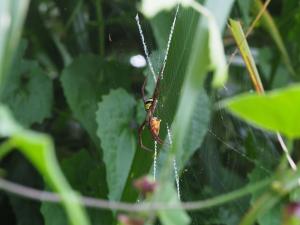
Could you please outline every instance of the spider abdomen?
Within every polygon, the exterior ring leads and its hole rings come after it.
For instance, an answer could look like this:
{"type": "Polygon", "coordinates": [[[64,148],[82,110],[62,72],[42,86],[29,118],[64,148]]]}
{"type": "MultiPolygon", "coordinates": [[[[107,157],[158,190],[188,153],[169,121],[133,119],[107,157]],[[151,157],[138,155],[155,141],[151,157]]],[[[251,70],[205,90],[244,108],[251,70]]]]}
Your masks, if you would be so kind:
{"type": "Polygon", "coordinates": [[[161,120],[156,117],[152,117],[150,120],[150,128],[157,137],[159,135],[160,127],[161,120]]]}

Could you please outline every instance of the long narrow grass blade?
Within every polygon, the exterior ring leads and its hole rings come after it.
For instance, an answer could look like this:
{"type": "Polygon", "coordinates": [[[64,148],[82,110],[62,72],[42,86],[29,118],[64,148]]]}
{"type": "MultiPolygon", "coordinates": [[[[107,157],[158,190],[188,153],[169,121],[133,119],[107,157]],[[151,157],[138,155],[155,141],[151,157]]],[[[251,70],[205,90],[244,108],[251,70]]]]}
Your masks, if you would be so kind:
{"type": "Polygon", "coordinates": [[[257,68],[246,39],[242,28],[240,22],[230,19],[230,26],[231,31],[239,49],[242,56],[246,65],[247,70],[248,70],[250,77],[255,88],[258,93],[262,93],[265,91],[264,90],[257,68]]]}

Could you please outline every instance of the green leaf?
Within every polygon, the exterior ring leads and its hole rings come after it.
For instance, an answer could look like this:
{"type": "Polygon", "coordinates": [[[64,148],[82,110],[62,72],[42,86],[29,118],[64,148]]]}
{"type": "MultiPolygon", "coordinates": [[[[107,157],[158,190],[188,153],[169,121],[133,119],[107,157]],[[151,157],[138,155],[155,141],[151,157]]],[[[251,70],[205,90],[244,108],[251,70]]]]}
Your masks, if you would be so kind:
{"type": "Polygon", "coordinates": [[[122,89],[112,90],[107,96],[103,96],[103,100],[98,104],[98,110],[96,114],[98,127],[97,134],[101,141],[101,146],[103,150],[103,158],[106,166],[107,176],[107,181],[109,189],[109,199],[114,200],[120,200],[129,173],[136,148],[136,130],[131,128],[131,124],[134,114],[136,103],[132,96],[122,89]]]}
{"type": "MultiPolygon", "coordinates": [[[[179,97],[179,102],[174,120],[172,124],[173,142],[170,148],[168,160],[164,165],[164,169],[161,179],[168,179],[171,166],[174,157],[178,158],[178,155],[184,155],[185,147],[185,138],[189,131],[189,126],[192,120],[193,113],[197,105],[199,96],[203,87],[205,77],[211,68],[211,51],[214,50],[209,43],[209,37],[211,30],[209,28],[211,21],[203,17],[198,22],[196,32],[194,38],[187,69],[186,70],[185,80],[181,89],[181,94],[179,97]]],[[[217,1],[208,1],[209,7],[210,9],[219,8],[215,6],[221,3],[217,1]]],[[[219,67],[215,67],[215,73],[223,73],[222,63],[219,67]]],[[[227,17],[228,12],[224,11],[222,16],[218,15],[218,21],[227,17]]],[[[214,30],[220,37],[220,29],[225,25],[219,22],[218,31],[214,30]]],[[[227,3],[231,5],[232,1],[227,3]]],[[[220,52],[218,53],[222,54],[224,53],[220,52]]]]}
{"type": "MultiPolygon", "coordinates": [[[[91,158],[85,150],[81,150],[81,151],[74,154],[70,157],[63,160],[62,163],[62,169],[67,179],[70,183],[73,188],[78,191],[82,194],[86,196],[98,198],[105,198],[102,196],[103,190],[101,189],[106,188],[103,184],[103,177],[101,177],[101,168],[93,158],[91,158]],[[84,176],[79,176],[79,174],[84,174],[84,176]]],[[[45,224],[54,225],[67,224],[67,218],[65,213],[62,209],[60,205],[44,202],[42,205],[41,210],[45,220],[45,224]]],[[[96,209],[87,209],[92,224],[111,224],[111,214],[106,212],[100,211],[96,209]]]]}
{"type": "Polygon", "coordinates": [[[200,91],[197,101],[195,109],[193,111],[192,115],[188,129],[188,131],[185,137],[184,143],[185,149],[177,154],[177,161],[181,162],[180,163],[178,168],[183,169],[185,164],[196,150],[200,147],[207,132],[209,124],[210,118],[210,103],[204,89],[203,88],[201,93],[200,91]]]}
{"type": "Polygon", "coordinates": [[[300,99],[300,85],[295,85],[282,89],[272,91],[264,95],[255,94],[251,93],[249,94],[245,94],[225,100],[221,104],[222,106],[227,108],[230,112],[255,126],[274,132],[279,132],[285,135],[290,138],[295,138],[300,137],[300,125],[297,121],[300,114],[300,108],[297,103],[300,99]]]}
{"type": "MultiPolygon", "coordinates": [[[[154,1],[144,0],[142,2],[141,9],[144,14],[148,17],[153,17],[159,12],[165,10],[169,10],[176,6],[177,4],[181,5],[185,7],[190,7],[197,11],[203,18],[207,19],[206,28],[208,28],[208,41],[209,49],[208,47],[209,55],[209,59],[210,69],[214,70],[213,86],[218,87],[223,86],[227,79],[227,66],[224,51],[224,49],[219,29],[222,28],[222,25],[214,16],[209,10],[201,6],[197,1],[189,0],[184,0],[162,1],[154,1]]],[[[232,1],[226,3],[227,8],[231,8],[232,1]]]]}
{"type": "MultiPolygon", "coordinates": [[[[193,154],[201,145],[204,139],[208,129],[210,118],[210,114],[211,112],[210,107],[210,103],[207,95],[204,89],[202,89],[197,98],[197,102],[192,114],[187,130],[188,130],[184,138],[184,151],[179,151],[176,157],[177,165],[179,171],[183,169],[185,165],[193,154]]],[[[168,153],[168,146],[166,144],[160,154],[159,162],[162,166],[165,158],[168,153]]]]}
{"type": "MultiPolygon", "coordinates": [[[[10,138],[4,144],[0,145],[0,157],[3,157],[7,153],[9,149],[17,149],[21,151],[25,156],[41,174],[45,180],[48,185],[53,189],[58,192],[62,200],[62,204],[67,212],[69,220],[72,225],[88,225],[89,223],[84,210],[81,205],[78,195],[72,190],[67,182],[64,177],[58,165],[55,155],[53,143],[48,135],[42,134],[20,128],[18,129],[11,129],[10,138]]],[[[8,115],[4,114],[10,112],[4,108],[4,110],[0,104],[0,112],[5,115],[0,121],[5,121],[4,123],[9,125],[13,123],[13,120],[6,122],[5,119],[10,118],[8,115]]],[[[16,124],[8,127],[18,127],[18,125],[16,124]]]]}
{"type": "Polygon", "coordinates": [[[38,66],[37,62],[22,59],[27,43],[21,42],[20,46],[15,58],[10,74],[6,77],[0,98],[0,100],[9,106],[15,117],[23,126],[28,127],[34,123],[41,123],[46,118],[50,116],[51,112],[53,97],[52,90],[53,92],[52,82],[45,72],[38,66]]]}
{"type": "MultiPolygon", "coordinates": [[[[190,223],[190,219],[186,212],[182,209],[177,209],[175,210],[159,210],[158,212],[158,216],[163,225],[183,225],[188,224],[190,223]]],[[[174,204],[178,204],[179,200],[177,196],[177,193],[172,184],[168,182],[168,183],[163,186],[159,186],[159,187],[156,194],[155,195],[155,199],[160,202],[174,204]]]]}
{"type": "Polygon", "coordinates": [[[97,110],[97,104],[101,98],[102,95],[108,93],[109,89],[121,86],[127,87],[129,86],[128,75],[130,71],[128,66],[115,62],[109,62],[105,61],[100,57],[90,54],[82,55],[77,58],[67,67],[63,71],[61,80],[65,96],[70,107],[76,119],[78,119],[83,126],[85,128],[96,145],[99,145],[99,140],[96,135],[97,126],[95,122],[95,114],[97,110]]]}

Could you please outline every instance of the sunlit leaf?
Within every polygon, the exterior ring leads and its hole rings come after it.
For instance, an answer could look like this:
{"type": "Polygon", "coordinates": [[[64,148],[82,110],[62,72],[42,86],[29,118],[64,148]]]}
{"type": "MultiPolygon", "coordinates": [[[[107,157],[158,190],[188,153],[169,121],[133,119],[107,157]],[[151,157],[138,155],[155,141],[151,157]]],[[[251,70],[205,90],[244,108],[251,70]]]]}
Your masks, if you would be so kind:
{"type": "Polygon", "coordinates": [[[273,91],[270,92],[264,95],[254,94],[252,93],[248,94],[244,94],[224,101],[220,104],[222,105],[235,115],[248,122],[258,127],[274,132],[279,132],[285,135],[290,138],[295,138],[300,137],[300,125],[297,121],[299,120],[300,110],[299,104],[296,103],[300,100],[300,85],[295,85],[290,87],[273,91]]]}

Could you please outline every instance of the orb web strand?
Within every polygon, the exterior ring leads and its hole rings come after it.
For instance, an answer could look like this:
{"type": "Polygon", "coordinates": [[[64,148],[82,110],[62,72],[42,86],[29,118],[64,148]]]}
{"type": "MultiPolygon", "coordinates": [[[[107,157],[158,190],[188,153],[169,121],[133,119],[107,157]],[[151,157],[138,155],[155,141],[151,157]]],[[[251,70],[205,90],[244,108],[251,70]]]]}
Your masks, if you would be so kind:
{"type": "Polygon", "coordinates": [[[297,171],[297,166],[291,157],[287,148],[280,134],[278,133],[276,133],[278,139],[281,147],[283,150],[289,163],[291,168],[293,169],[291,170],[297,171]]]}
{"type": "Polygon", "coordinates": [[[153,76],[154,81],[156,82],[157,79],[156,76],[152,63],[150,59],[148,50],[145,40],[142,29],[139,18],[138,13],[135,18],[138,26],[140,37],[142,41],[143,47],[147,62],[149,66],[151,72],[153,76]]]}
{"type": "Polygon", "coordinates": [[[153,174],[154,180],[156,180],[156,176],[157,166],[157,141],[154,141],[154,154],[153,169],[153,174]]]}
{"type": "Polygon", "coordinates": [[[169,144],[172,145],[172,137],[170,129],[168,123],[166,125],[167,129],[168,141],[169,139],[169,144]]]}
{"type": "Polygon", "coordinates": [[[175,177],[177,192],[178,199],[181,200],[180,188],[179,179],[178,170],[177,165],[175,157],[173,160],[173,164],[175,177]]]}
{"type": "MultiPolygon", "coordinates": [[[[293,171],[297,171],[298,167],[297,169],[297,166],[291,157],[291,156],[284,141],[283,140],[281,135],[277,132],[276,134],[277,136],[278,142],[279,140],[280,145],[284,152],[289,163],[291,168],[292,168],[293,171]]],[[[300,185],[300,177],[298,180],[298,184],[300,185]]]]}
{"type": "MultiPolygon", "coordinates": [[[[179,200],[181,199],[180,188],[179,177],[178,173],[178,169],[176,161],[176,158],[173,159],[173,164],[175,179],[176,184],[177,194],[179,200]]],[[[167,128],[168,139],[171,147],[172,144],[172,138],[171,131],[168,125],[169,124],[166,124],[167,128]]]]}
{"type": "Polygon", "coordinates": [[[169,51],[171,42],[172,40],[173,35],[175,26],[178,13],[179,9],[179,6],[181,5],[178,4],[175,15],[173,21],[170,31],[168,39],[166,51],[165,56],[163,62],[162,68],[160,74],[162,80],[163,78],[164,71],[166,64],[166,63],[168,56],[169,51]]]}
{"type": "Polygon", "coordinates": [[[212,130],[208,129],[208,132],[215,138],[219,141],[225,146],[232,151],[238,154],[250,162],[257,166],[262,170],[271,175],[271,171],[258,164],[257,163],[257,162],[249,157],[244,153],[243,153],[236,148],[226,142],[221,138],[215,134],[212,130]]]}

